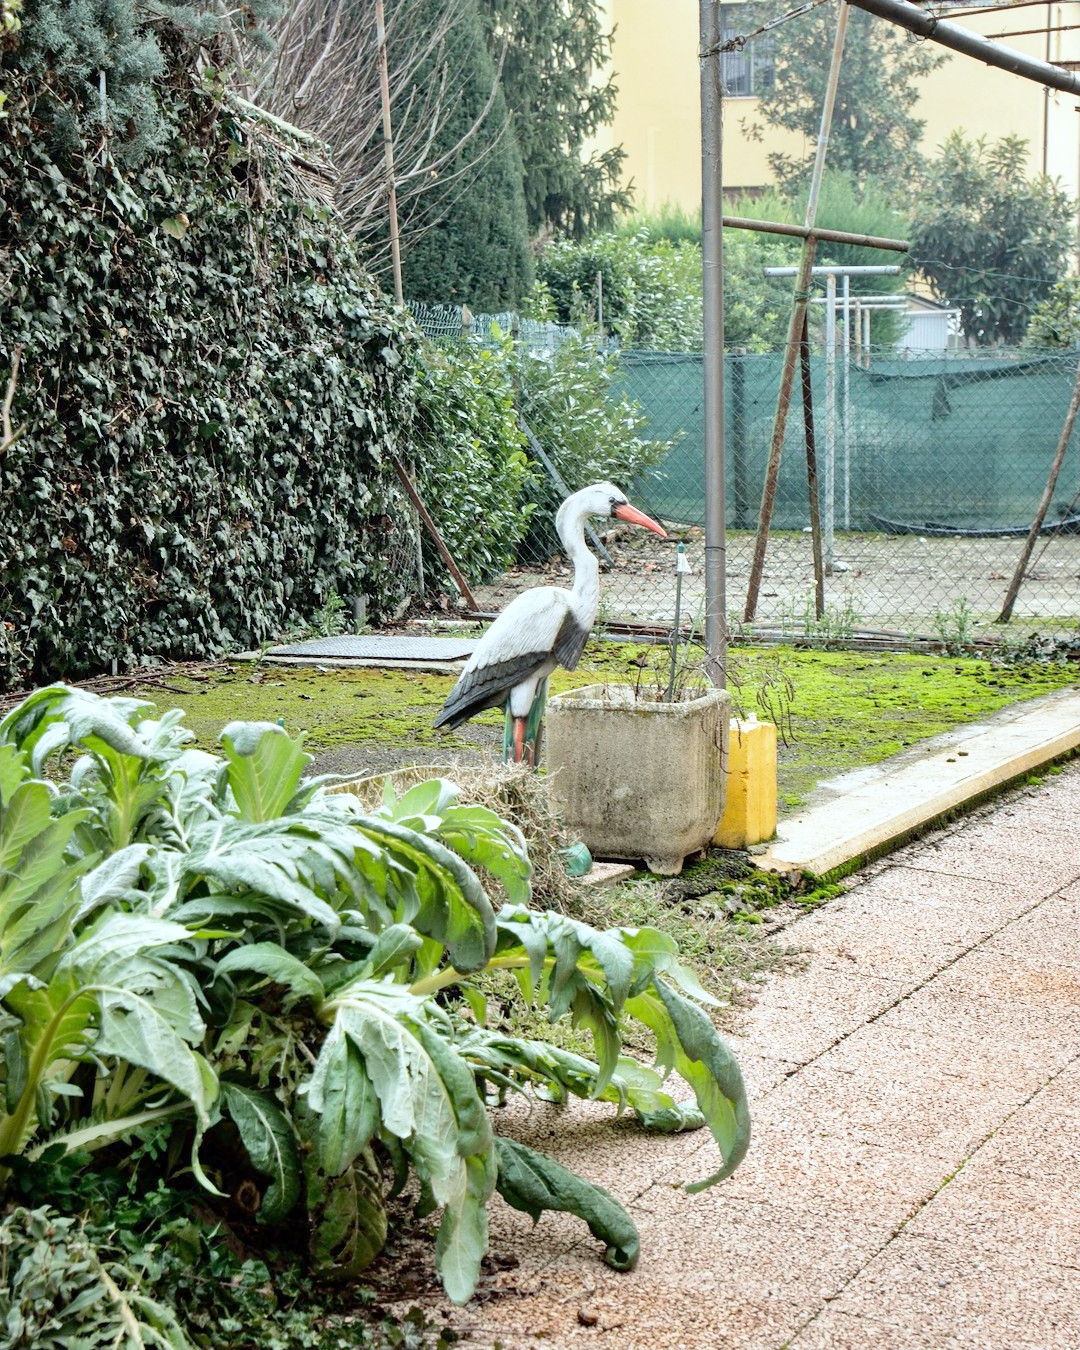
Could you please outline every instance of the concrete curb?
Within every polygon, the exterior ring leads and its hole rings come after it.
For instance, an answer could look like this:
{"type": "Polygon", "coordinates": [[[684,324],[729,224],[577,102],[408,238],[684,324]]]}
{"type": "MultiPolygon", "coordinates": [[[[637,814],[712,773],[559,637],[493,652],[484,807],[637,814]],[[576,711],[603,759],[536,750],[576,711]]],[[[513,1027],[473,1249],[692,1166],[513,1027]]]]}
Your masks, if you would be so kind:
{"type": "Polygon", "coordinates": [[[962,728],[932,742],[914,759],[910,752],[876,767],[873,772],[859,771],[833,784],[830,799],[779,822],[776,841],[754,860],[761,869],[786,874],[809,872],[822,877],[879,853],[955,809],[967,805],[1080,747],[1080,691],[1065,689],[966,729],[962,728]]]}

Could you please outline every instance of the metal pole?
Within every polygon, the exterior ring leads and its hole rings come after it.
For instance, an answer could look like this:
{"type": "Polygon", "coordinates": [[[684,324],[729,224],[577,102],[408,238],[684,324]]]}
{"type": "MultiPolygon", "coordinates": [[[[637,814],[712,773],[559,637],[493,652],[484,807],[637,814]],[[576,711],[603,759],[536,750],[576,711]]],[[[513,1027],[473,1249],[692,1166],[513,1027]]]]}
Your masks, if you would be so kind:
{"type": "Polygon", "coordinates": [[[826,452],[824,481],[825,497],[825,512],[823,542],[825,573],[832,576],[834,562],[836,426],[836,308],[837,292],[835,275],[829,274],[827,278],[827,295],[825,337],[826,452]]]}
{"type": "Polygon", "coordinates": [[[732,355],[730,372],[731,376],[732,411],[732,455],[734,506],[734,524],[737,529],[748,528],[750,517],[750,504],[748,491],[747,442],[746,430],[745,349],[736,349],[732,355]]]}
{"type": "Polygon", "coordinates": [[[726,680],[727,639],[726,626],[726,558],[724,452],[724,369],[722,135],[723,102],[720,52],[720,0],[699,0],[702,202],[703,319],[703,377],[705,529],[705,630],[707,674],[714,685],[724,687],[726,680]]]}
{"type": "Polygon", "coordinates": [[[822,546],[819,493],[816,462],[816,445],[813,413],[812,386],[808,328],[808,317],[804,315],[800,356],[801,362],[805,449],[806,453],[808,498],[815,583],[815,614],[819,620],[825,615],[825,576],[822,546]]]}
{"type": "Polygon", "coordinates": [[[395,300],[399,305],[403,303],[403,291],[399,229],[396,196],[396,179],[394,161],[384,6],[384,0],[375,0],[376,28],[383,135],[388,188],[389,225],[395,300]]]}
{"type": "Polygon", "coordinates": [[[842,303],[843,325],[843,348],[842,385],[843,395],[842,410],[843,459],[844,465],[844,529],[850,529],[851,428],[850,403],[850,279],[846,274],[843,278],[843,296],[842,303]]]}
{"type": "MultiPolygon", "coordinates": [[[[747,623],[755,617],[763,570],[768,535],[775,500],[783,442],[802,330],[809,294],[816,240],[812,232],[804,241],[783,363],[776,413],[744,613],[747,623]]],[[[805,226],[809,232],[814,226],[842,58],[848,15],[848,0],[841,0],[805,217],[805,226]]]]}
{"type": "Polygon", "coordinates": [[[1057,66],[1003,46],[956,24],[939,19],[932,13],[906,0],[849,0],[857,7],[895,23],[913,33],[994,66],[1058,90],[1075,95],[1080,94],[1080,75],[1057,66]]]}

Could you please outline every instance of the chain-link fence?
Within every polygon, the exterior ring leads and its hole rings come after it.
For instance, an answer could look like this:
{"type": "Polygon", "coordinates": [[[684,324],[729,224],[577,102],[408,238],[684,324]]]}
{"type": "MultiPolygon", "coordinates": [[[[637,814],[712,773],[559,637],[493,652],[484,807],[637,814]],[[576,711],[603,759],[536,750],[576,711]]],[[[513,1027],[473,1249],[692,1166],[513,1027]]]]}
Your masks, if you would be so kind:
{"type": "MultiPolygon", "coordinates": [[[[814,432],[826,571],[824,615],[816,612],[803,411],[798,382],[790,408],[753,630],[836,641],[876,632],[944,639],[950,646],[992,632],[1046,484],[1076,377],[1076,353],[977,351],[905,353],[880,348],[838,358],[829,370],[820,354],[810,358],[814,432]]],[[[645,415],[635,434],[667,444],[661,461],[625,486],[634,501],[684,541],[693,571],[683,588],[683,618],[689,623],[704,609],[704,428],[701,353],[622,351],[613,395],[626,395],[645,415]]],[[[745,622],[745,606],[781,372],[782,354],[727,355],[725,376],[726,584],[729,627],[735,633],[745,622]]],[[[1014,609],[1010,632],[1075,630],[1080,619],[1080,431],[1074,434],[1014,609]]],[[[663,629],[671,625],[675,591],[673,547],[642,531],[619,527],[608,531],[602,619],[663,629]]],[[[498,609],[515,591],[566,571],[560,559],[523,557],[522,566],[476,594],[483,608],[498,609]]],[[[553,350],[573,331],[502,315],[497,323],[536,351],[553,350]]],[[[460,309],[413,311],[432,335],[462,333],[460,309]]],[[[464,332],[480,342],[490,330],[490,316],[474,316],[464,332]]],[[[544,449],[558,463],[563,447],[548,444],[544,449]]]]}

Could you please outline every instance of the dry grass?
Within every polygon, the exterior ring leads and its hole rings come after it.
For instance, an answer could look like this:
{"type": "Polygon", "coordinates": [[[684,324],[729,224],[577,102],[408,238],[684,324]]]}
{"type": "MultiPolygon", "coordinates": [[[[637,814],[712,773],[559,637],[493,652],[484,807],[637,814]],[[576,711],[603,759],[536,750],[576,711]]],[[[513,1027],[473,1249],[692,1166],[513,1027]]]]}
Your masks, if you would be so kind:
{"type": "Polygon", "coordinates": [[[533,870],[533,907],[577,914],[581,889],[567,876],[559,850],[573,842],[552,805],[546,777],[523,766],[494,763],[482,767],[414,765],[387,774],[346,781],[333,790],[347,790],[355,794],[369,810],[380,806],[387,781],[399,796],[418,782],[443,777],[458,785],[463,803],[483,806],[515,824],[525,837],[533,870]]]}

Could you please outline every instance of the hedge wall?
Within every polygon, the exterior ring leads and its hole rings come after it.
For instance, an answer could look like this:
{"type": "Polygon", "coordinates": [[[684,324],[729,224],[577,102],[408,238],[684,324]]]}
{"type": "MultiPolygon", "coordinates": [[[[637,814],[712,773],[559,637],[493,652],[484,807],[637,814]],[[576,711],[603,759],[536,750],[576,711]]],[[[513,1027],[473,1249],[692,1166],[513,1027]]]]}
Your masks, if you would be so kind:
{"type": "Polygon", "coordinates": [[[51,149],[44,118],[64,94],[45,76],[20,71],[5,57],[6,116],[0,129],[0,390],[17,343],[25,348],[12,418],[29,429],[0,459],[0,688],[159,658],[197,657],[258,643],[315,611],[331,593],[364,593],[376,617],[400,601],[409,583],[407,520],[384,459],[406,434],[414,407],[414,335],[376,288],[327,211],[299,192],[287,155],[267,145],[255,122],[230,114],[219,89],[180,68],[156,88],[171,140],[138,168],[121,171],[86,142],[64,156],[51,149]]]}

